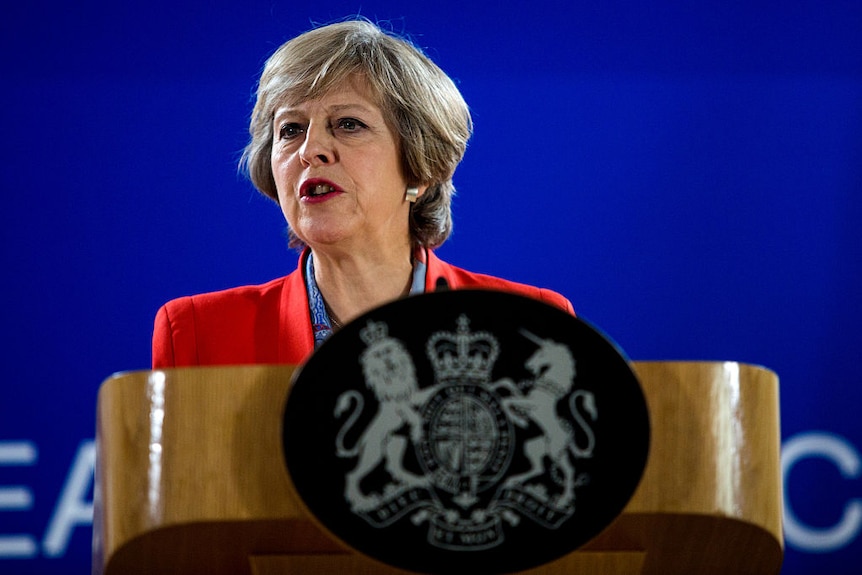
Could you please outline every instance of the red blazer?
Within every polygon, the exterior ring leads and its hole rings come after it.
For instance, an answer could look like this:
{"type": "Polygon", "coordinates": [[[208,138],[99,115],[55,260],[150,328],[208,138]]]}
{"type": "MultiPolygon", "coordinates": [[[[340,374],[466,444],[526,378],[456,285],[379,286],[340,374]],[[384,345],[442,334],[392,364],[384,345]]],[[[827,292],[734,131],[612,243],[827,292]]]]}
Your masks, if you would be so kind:
{"type": "MultiPolygon", "coordinates": [[[[155,319],[152,352],[152,365],[154,369],[189,366],[257,364],[301,364],[313,350],[313,337],[305,283],[301,268],[288,275],[261,285],[238,287],[222,291],[178,298],[169,302],[159,309],[155,319]]],[[[534,298],[556,306],[570,313],[575,313],[569,300],[555,292],[486,275],[473,273],[447,264],[428,251],[426,291],[433,291],[439,278],[445,278],[450,289],[469,288],[496,289],[534,298]]]]}

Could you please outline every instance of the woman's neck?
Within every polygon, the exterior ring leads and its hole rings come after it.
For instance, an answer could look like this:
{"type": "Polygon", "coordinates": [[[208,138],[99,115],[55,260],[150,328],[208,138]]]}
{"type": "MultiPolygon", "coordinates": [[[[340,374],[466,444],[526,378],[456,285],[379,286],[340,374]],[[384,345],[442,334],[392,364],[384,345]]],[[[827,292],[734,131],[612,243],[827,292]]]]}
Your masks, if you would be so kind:
{"type": "Polygon", "coordinates": [[[413,274],[412,256],[409,245],[400,250],[391,250],[387,253],[351,254],[330,254],[320,250],[313,250],[315,280],[328,308],[331,317],[339,324],[343,324],[374,308],[404,296],[409,292],[413,274]]]}

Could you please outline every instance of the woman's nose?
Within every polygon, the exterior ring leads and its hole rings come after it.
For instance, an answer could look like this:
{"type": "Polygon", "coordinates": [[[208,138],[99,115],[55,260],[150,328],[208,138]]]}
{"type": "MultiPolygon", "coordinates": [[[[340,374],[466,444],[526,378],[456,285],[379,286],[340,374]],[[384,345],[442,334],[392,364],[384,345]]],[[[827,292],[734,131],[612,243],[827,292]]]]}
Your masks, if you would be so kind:
{"type": "Polygon", "coordinates": [[[336,153],[334,147],[333,136],[327,125],[310,123],[306,131],[305,138],[300,148],[299,153],[301,161],[305,164],[311,166],[330,164],[336,160],[336,153]]]}

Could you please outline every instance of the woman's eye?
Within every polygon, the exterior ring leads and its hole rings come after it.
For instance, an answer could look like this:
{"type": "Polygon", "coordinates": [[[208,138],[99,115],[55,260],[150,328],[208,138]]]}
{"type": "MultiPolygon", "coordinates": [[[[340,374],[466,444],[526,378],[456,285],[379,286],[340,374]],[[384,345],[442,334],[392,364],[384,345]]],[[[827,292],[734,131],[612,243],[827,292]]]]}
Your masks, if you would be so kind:
{"type": "Polygon", "coordinates": [[[350,132],[359,130],[359,129],[367,127],[365,124],[358,120],[353,118],[344,118],[337,121],[337,128],[346,131],[350,132]]]}
{"type": "Polygon", "coordinates": [[[302,127],[297,123],[285,123],[280,126],[279,131],[279,139],[290,139],[294,138],[302,133],[302,127]]]}

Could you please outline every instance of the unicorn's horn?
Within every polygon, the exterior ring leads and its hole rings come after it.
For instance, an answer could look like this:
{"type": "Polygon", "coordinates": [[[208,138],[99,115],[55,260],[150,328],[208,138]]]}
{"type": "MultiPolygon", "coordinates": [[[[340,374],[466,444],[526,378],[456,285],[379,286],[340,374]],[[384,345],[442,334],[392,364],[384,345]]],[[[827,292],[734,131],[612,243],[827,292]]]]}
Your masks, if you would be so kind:
{"type": "Polygon", "coordinates": [[[528,331],[524,329],[519,330],[523,336],[539,346],[543,346],[547,343],[546,340],[542,339],[528,331]]]}

